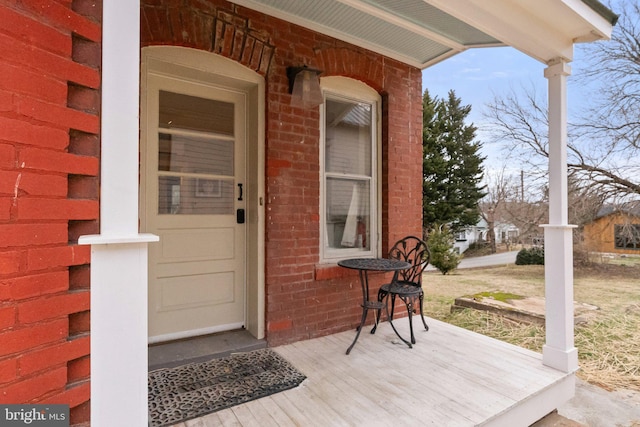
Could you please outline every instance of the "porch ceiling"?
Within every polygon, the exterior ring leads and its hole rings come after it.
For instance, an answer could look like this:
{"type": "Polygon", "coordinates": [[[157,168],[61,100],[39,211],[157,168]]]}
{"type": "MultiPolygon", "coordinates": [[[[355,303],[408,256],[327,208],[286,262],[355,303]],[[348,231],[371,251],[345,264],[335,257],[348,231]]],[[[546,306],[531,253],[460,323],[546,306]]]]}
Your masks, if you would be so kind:
{"type": "Polygon", "coordinates": [[[596,0],[547,0],[525,1],[503,0],[232,0],[233,2],[334,37],[423,69],[465,50],[476,47],[511,46],[545,63],[557,57],[572,60],[574,43],[609,38],[616,16],[596,0]]]}

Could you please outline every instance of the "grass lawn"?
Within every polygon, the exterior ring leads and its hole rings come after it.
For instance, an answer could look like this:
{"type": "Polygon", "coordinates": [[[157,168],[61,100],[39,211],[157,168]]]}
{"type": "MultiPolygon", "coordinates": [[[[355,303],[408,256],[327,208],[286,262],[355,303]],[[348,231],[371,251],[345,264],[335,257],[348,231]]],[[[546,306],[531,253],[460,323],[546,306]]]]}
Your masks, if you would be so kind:
{"type": "MultiPolygon", "coordinates": [[[[575,344],[578,349],[580,368],[578,377],[609,390],[622,389],[640,390],[640,265],[621,265],[610,263],[574,269],[574,296],[576,301],[600,307],[596,315],[586,324],[575,326],[575,344]]],[[[425,312],[428,316],[536,351],[541,352],[545,340],[544,327],[517,323],[493,314],[471,309],[451,313],[451,306],[456,297],[488,291],[510,293],[526,296],[544,296],[544,266],[520,266],[512,265],[499,267],[457,270],[447,276],[435,271],[425,273],[423,284],[425,295],[425,312]]]]}

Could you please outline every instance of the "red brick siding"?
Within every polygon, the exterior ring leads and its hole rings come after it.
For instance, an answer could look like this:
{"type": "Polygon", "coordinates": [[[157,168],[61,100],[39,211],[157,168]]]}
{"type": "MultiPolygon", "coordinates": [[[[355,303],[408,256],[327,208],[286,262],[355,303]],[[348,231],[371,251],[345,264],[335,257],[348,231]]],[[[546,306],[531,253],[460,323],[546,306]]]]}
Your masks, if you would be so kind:
{"type": "MultiPolygon", "coordinates": [[[[63,1],[34,0],[27,2],[5,2],[0,9],[0,65],[0,143],[0,342],[0,402],[31,402],[70,403],[73,425],[89,422],[89,251],[75,244],[79,235],[98,232],[98,202],[101,2],[85,0],[63,1]]],[[[271,345],[333,333],[353,327],[358,321],[360,290],[356,275],[336,267],[319,266],[319,204],[318,111],[293,109],[289,105],[285,67],[304,64],[324,69],[324,75],[342,75],[363,81],[383,94],[383,251],[397,238],[420,231],[421,195],[420,176],[421,95],[420,70],[224,1],[150,0],[142,6],[142,44],[169,44],[193,47],[229,57],[263,75],[267,81],[267,189],[267,335],[271,345]]],[[[374,287],[384,276],[374,275],[374,287]]]]}
{"type": "MultiPolygon", "coordinates": [[[[354,327],[359,321],[360,286],[354,273],[319,265],[319,112],[317,108],[305,110],[291,107],[285,67],[305,64],[323,70],[323,76],[346,76],[365,82],[383,95],[383,172],[381,180],[383,194],[382,227],[384,252],[398,239],[408,234],[420,234],[422,219],[421,155],[422,101],[420,70],[300,27],[221,0],[208,1],[142,0],[142,45],[179,45],[205,50],[233,59],[264,76],[266,80],[266,257],[267,339],[271,346],[334,333],[354,327]]],[[[372,289],[384,279],[383,275],[373,275],[372,289]]]]}
{"type": "Polygon", "coordinates": [[[83,280],[83,286],[70,284],[70,277],[83,277],[90,260],[89,248],[77,246],[78,230],[97,232],[98,208],[98,157],[101,13],[100,2],[85,0],[63,1],[31,0],[27,2],[1,2],[0,11],[0,73],[3,77],[0,81],[0,343],[0,403],[68,403],[71,407],[71,421],[73,425],[88,423],[89,379],[89,295],[88,280],[83,280]]]}

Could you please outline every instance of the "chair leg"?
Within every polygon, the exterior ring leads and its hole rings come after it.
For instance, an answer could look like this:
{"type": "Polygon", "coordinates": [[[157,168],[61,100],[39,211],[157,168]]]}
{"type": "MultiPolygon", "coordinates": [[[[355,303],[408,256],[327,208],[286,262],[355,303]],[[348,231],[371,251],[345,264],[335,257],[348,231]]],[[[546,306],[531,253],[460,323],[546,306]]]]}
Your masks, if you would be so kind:
{"type": "Polygon", "coordinates": [[[354,346],[366,321],[368,310],[367,308],[363,307],[363,311],[360,324],[357,328],[356,336],[355,337],[352,343],[347,350],[346,353],[348,355],[354,346]]]}
{"type": "Polygon", "coordinates": [[[412,298],[408,298],[404,301],[408,312],[408,317],[410,329],[410,335],[411,343],[415,345],[416,342],[413,329],[412,321],[413,307],[412,298]]]}
{"type": "Polygon", "coordinates": [[[420,294],[419,297],[419,306],[421,319],[426,331],[430,330],[426,322],[423,314],[424,312],[423,306],[424,294],[420,294]]]}
{"type": "MultiPolygon", "coordinates": [[[[377,327],[380,322],[381,316],[381,309],[377,309],[376,312],[376,320],[374,325],[370,332],[371,334],[375,334],[377,327]]],[[[378,302],[382,302],[383,301],[385,297],[387,297],[388,293],[380,289],[378,292],[378,302]]]]}
{"type": "Polygon", "coordinates": [[[392,321],[393,319],[395,307],[395,304],[396,294],[391,293],[391,310],[389,316],[389,320],[392,321]]]}
{"type": "MultiPolygon", "coordinates": [[[[404,339],[400,334],[395,327],[393,323],[393,314],[395,306],[395,302],[396,294],[391,293],[390,295],[392,300],[391,307],[391,311],[388,315],[388,319],[391,326],[396,335],[410,348],[412,348],[412,343],[404,339]]],[[[404,298],[400,297],[400,299],[404,302],[404,298]]]]}

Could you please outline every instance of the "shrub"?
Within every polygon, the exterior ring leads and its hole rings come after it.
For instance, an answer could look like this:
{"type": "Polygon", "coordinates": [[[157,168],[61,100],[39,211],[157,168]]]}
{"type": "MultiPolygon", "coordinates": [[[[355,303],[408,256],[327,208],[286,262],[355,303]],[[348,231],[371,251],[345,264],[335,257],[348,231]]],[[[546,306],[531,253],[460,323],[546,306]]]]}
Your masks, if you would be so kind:
{"type": "Polygon", "coordinates": [[[429,233],[428,239],[428,243],[431,255],[431,259],[430,263],[444,275],[453,270],[456,269],[460,262],[461,258],[453,249],[454,245],[454,238],[452,232],[445,226],[437,227],[429,233]]]}
{"type": "Polygon", "coordinates": [[[515,265],[544,265],[544,247],[533,247],[529,249],[525,248],[519,251],[516,257],[515,265]]]}

